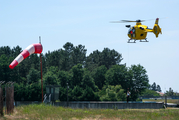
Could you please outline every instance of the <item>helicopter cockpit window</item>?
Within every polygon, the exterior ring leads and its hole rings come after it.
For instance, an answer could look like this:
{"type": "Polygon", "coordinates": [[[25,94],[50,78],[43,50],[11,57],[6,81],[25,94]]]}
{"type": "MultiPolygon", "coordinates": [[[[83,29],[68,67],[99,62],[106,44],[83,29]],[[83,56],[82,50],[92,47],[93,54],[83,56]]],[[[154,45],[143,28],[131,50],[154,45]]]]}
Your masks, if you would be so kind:
{"type": "Polygon", "coordinates": [[[131,34],[134,38],[135,36],[135,28],[133,27],[129,29],[128,34],[131,34]]]}
{"type": "Polygon", "coordinates": [[[128,32],[128,34],[131,34],[132,29],[129,29],[128,32]]]}

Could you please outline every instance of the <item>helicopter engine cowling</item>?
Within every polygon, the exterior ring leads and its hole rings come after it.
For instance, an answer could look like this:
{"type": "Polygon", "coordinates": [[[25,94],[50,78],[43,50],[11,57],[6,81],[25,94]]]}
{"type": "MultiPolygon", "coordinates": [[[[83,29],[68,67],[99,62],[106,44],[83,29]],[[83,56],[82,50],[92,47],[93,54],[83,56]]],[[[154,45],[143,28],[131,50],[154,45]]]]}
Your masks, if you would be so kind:
{"type": "Polygon", "coordinates": [[[130,25],[126,25],[127,28],[130,28],[132,26],[130,25]]]}

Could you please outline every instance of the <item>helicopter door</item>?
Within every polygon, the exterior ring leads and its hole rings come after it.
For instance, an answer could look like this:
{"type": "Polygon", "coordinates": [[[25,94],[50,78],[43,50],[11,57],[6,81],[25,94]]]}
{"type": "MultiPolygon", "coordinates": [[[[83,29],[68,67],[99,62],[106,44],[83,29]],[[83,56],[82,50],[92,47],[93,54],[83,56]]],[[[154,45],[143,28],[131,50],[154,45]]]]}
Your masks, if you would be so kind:
{"type": "Polygon", "coordinates": [[[131,40],[133,38],[135,38],[135,29],[134,26],[131,30],[131,27],[128,32],[128,34],[132,35],[131,36],[131,40]]]}
{"type": "Polygon", "coordinates": [[[133,32],[133,37],[135,37],[135,30],[134,26],[132,30],[133,32]]]}

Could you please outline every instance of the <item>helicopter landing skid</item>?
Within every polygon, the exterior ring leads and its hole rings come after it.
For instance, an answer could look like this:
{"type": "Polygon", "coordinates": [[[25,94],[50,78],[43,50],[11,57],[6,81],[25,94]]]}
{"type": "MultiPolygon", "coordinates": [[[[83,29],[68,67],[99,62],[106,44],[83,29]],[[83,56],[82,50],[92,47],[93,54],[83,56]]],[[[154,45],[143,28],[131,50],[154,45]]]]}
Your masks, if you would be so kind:
{"type": "Polygon", "coordinates": [[[140,42],[150,42],[146,40],[148,39],[143,39],[145,40],[140,40],[140,42]]]}
{"type": "Polygon", "coordinates": [[[130,39],[129,38],[128,43],[137,43],[135,41],[137,40],[134,39],[130,39]]]}

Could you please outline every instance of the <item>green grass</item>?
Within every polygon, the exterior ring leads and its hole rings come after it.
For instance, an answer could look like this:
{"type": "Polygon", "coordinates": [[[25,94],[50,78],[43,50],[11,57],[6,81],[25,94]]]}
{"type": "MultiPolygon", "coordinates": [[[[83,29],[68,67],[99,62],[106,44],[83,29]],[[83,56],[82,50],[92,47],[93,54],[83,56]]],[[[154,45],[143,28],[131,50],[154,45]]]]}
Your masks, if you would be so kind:
{"type": "Polygon", "coordinates": [[[16,119],[23,119],[34,120],[38,119],[43,120],[59,120],[57,119],[66,120],[78,120],[76,119],[89,120],[97,119],[100,120],[109,120],[107,119],[116,120],[120,119],[123,120],[149,120],[168,120],[166,119],[174,120],[179,118],[179,109],[132,109],[120,109],[116,110],[112,109],[74,109],[70,108],[58,107],[41,104],[38,105],[34,104],[33,105],[29,105],[25,106],[15,107],[14,112],[12,115],[6,115],[3,117],[0,118],[5,120],[16,119]]]}

